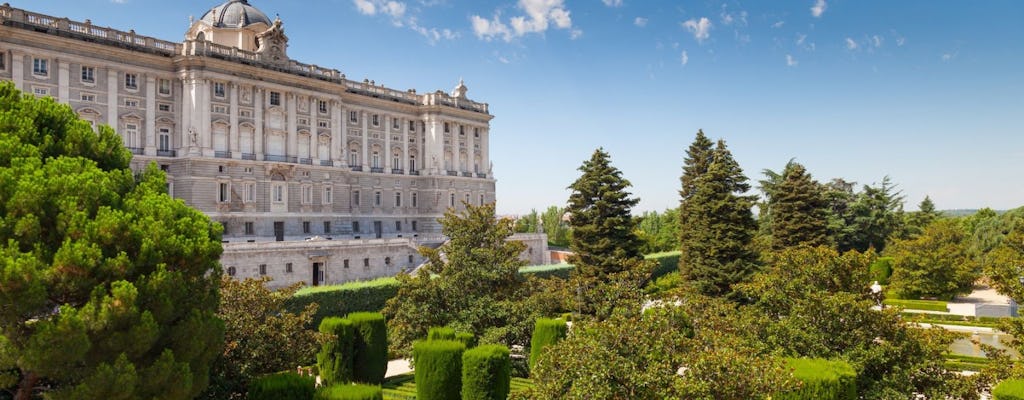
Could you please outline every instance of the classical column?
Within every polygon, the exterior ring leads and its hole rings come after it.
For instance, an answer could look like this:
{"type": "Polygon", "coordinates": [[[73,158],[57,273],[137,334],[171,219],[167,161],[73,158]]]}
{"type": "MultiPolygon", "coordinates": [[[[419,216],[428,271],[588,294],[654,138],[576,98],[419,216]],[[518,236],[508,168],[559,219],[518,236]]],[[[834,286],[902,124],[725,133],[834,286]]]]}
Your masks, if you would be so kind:
{"type": "Polygon", "coordinates": [[[310,138],[308,146],[309,146],[309,158],[314,161],[314,165],[319,165],[320,156],[319,153],[319,117],[320,117],[318,105],[318,99],[312,96],[309,97],[310,103],[308,110],[310,111],[310,138]]]}
{"type": "Polygon", "coordinates": [[[157,106],[156,103],[156,78],[148,73],[146,76],[145,95],[146,108],[145,125],[144,154],[148,156],[155,156],[157,148],[155,118],[157,106]]]}
{"type": "Polygon", "coordinates": [[[411,170],[409,167],[409,140],[408,121],[403,119],[400,122],[402,145],[402,154],[401,161],[402,165],[398,167],[406,171],[406,174],[411,174],[411,170]]]}
{"type": "Polygon", "coordinates": [[[490,175],[489,146],[489,128],[481,129],[481,165],[480,167],[483,172],[489,174],[487,178],[494,178],[490,175]]]}
{"type": "Polygon", "coordinates": [[[474,132],[478,131],[478,128],[473,127],[471,132],[467,132],[467,156],[468,154],[467,168],[470,172],[474,174],[478,172],[475,166],[475,141],[474,132]]]}
{"type": "Polygon", "coordinates": [[[11,64],[12,80],[16,88],[22,91],[25,91],[24,80],[24,56],[21,52],[11,51],[11,64]]]}
{"type": "Polygon", "coordinates": [[[264,119],[263,119],[265,103],[262,96],[263,94],[263,89],[253,86],[254,126],[255,124],[254,143],[254,151],[257,160],[263,160],[264,156],[264,119]]]}
{"type": "Polygon", "coordinates": [[[55,60],[58,65],[58,100],[60,103],[67,104],[69,103],[69,86],[70,76],[69,70],[70,66],[67,62],[60,60],[55,60]]]}
{"type": "MultiPolygon", "coordinates": [[[[388,165],[390,165],[391,151],[390,145],[391,133],[391,128],[393,123],[394,117],[385,116],[384,119],[384,148],[382,156],[384,157],[383,167],[386,173],[392,173],[388,170],[388,165]]],[[[392,166],[389,168],[399,168],[399,166],[392,166]]]]}
{"type": "Polygon", "coordinates": [[[202,155],[206,157],[214,157],[214,152],[212,142],[212,121],[211,98],[211,82],[207,79],[201,79],[198,87],[201,101],[196,105],[200,111],[201,119],[198,127],[200,135],[200,146],[202,151],[202,155]]]}
{"type": "Polygon", "coordinates": [[[343,107],[341,107],[342,103],[339,103],[340,112],[342,117],[341,122],[340,153],[340,157],[342,161],[342,166],[349,167],[348,157],[349,152],[347,140],[348,123],[347,114],[349,110],[343,107]]]}
{"type": "Polygon", "coordinates": [[[369,164],[368,160],[369,156],[368,151],[368,139],[369,135],[368,128],[368,118],[369,116],[367,112],[363,111],[361,113],[362,119],[362,155],[361,164],[363,168],[363,171],[369,171],[369,164]]]}
{"type": "Polygon", "coordinates": [[[239,90],[238,85],[233,82],[230,82],[229,104],[229,145],[228,149],[231,153],[231,157],[235,159],[240,159],[241,155],[239,143],[239,109],[238,98],[239,90]]]}
{"type": "Polygon", "coordinates": [[[426,121],[424,132],[425,136],[424,155],[422,162],[424,166],[423,170],[427,170],[429,174],[435,175],[440,174],[444,166],[444,144],[443,139],[444,135],[443,128],[443,124],[436,115],[430,115],[426,121]]]}
{"type": "Polygon", "coordinates": [[[285,152],[285,156],[298,157],[297,144],[297,109],[296,111],[297,99],[293,93],[287,93],[286,105],[287,111],[287,146],[285,152]]]}
{"type": "Polygon", "coordinates": [[[181,134],[177,143],[178,156],[182,156],[184,152],[191,144],[192,119],[194,112],[194,99],[192,95],[193,86],[191,77],[186,76],[181,79],[181,83],[182,102],[179,127],[181,134]]]}
{"type": "Polygon", "coordinates": [[[340,106],[340,102],[336,100],[329,101],[331,116],[331,132],[330,153],[333,166],[337,167],[341,165],[339,162],[344,155],[340,150],[343,140],[341,136],[343,128],[341,107],[340,106]]]}
{"type": "Polygon", "coordinates": [[[458,173],[461,172],[460,154],[461,152],[461,136],[459,133],[464,129],[462,125],[455,126],[453,123],[451,126],[451,131],[450,135],[452,139],[451,141],[452,153],[452,170],[458,173]]]}
{"type": "Polygon", "coordinates": [[[116,130],[118,129],[117,121],[118,115],[118,73],[112,68],[108,68],[107,87],[107,124],[112,128],[116,130]]]}

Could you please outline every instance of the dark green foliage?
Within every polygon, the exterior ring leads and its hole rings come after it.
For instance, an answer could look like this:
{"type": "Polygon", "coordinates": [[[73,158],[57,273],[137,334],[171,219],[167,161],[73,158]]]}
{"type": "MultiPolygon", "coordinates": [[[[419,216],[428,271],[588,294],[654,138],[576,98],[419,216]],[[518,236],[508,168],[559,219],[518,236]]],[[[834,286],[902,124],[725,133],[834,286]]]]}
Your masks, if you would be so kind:
{"type": "Polygon", "coordinates": [[[673,251],[678,249],[679,232],[679,212],[678,208],[670,208],[661,213],[654,211],[648,211],[643,213],[639,218],[637,230],[637,235],[642,242],[641,251],[646,254],[662,252],[673,251]]]}
{"type": "Polygon", "coordinates": [[[813,180],[802,165],[794,163],[786,171],[782,181],[772,193],[772,197],[769,201],[771,205],[771,224],[772,248],[776,250],[796,246],[818,246],[828,244],[826,203],[819,183],[813,180]]]}
{"type": "Polygon", "coordinates": [[[249,387],[247,398],[249,400],[312,400],[316,391],[316,381],[314,377],[310,376],[302,376],[292,372],[286,372],[277,374],[269,375],[253,380],[249,387]]]}
{"type": "Polygon", "coordinates": [[[352,382],[354,377],[355,359],[354,351],[356,338],[355,327],[351,320],[335,317],[324,318],[319,327],[319,332],[334,335],[334,338],[326,341],[317,355],[317,364],[323,384],[328,385],[352,382]]]}
{"type": "Polygon", "coordinates": [[[561,319],[538,318],[536,322],[530,345],[530,366],[531,372],[536,366],[536,364],[545,348],[554,344],[563,339],[567,336],[568,329],[566,321],[561,319]]]}
{"type": "Polygon", "coordinates": [[[352,322],[355,336],[353,344],[354,381],[364,383],[379,384],[383,382],[387,370],[388,356],[388,339],[386,322],[383,314],[362,312],[349,314],[346,318],[352,322]]]}
{"type": "Polygon", "coordinates": [[[362,385],[344,384],[319,389],[313,398],[315,400],[383,400],[383,392],[381,386],[371,385],[362,385]]]}
{"type": "Polygon", "coordinates": [[[484,345],[467,351],[463,354],[462,365],[462,400],[505,400],[510,391],[511,373],[511,362],[509,349],[502,345],[484,345]]]}
{"type": "Polygon", "coordinates": [[[16,398],[40,396],[52,399],[81,398],[136,398],[193,399],[207,387],[211,365],[222,349],[224,325],[216,316],[220,280],[221,228],[202,213],[166,195],[166,176],[154,164],[136,176],[128,167],[132,157],[112,128],[100,125],[97,132],[68,106],[22,94],[8,81],[0,83],[0,339],[0,384],[17,383],[16,398]]]}
{"type": "Polygon", "coordinates": [[[989,276],[993,286],[1001,293],[1010,297],[1019,303],[1024,303],[1024,283],[1018,278],[1024,275],[1024,207],[1006,212],[999,220],[997,226],[1002,228],[1001,232],[983,232],[989,230],[992,226],[977,231],[987,237],[986,244],[978,243],[973,247],[980,248],[989,247],[987,252],[979,252],[978,258],[982,260],[985,266],[985,273],[989,276]]]}
{"type": "Polygon", "coordinates": [[[870,249],[880,252],[884,250],[887,243],[893,236],[901,230],[903,221],[903,195],[887,175],[878,186],[869,186],[865,185],[860,193],[852,196],[852,189],[848,192],[850,196],[845,199],[845,209],[830,220],[830,231],[838,249],[842,252],[853,250],[864,252],[870,249]]]}
{"type": "Polygon", "coordinates": [[[879,257],[869,267],[871,280],[879,282],[882,285],[888,285],[892,273],[893,257],[879,257]]]}
{"type": "Polygon", "coordinates": [[[941,213],[936,210],[933,202],[927,195],[918,206],[919,211],[913,212],[906,214],[905,218],[903,238],[912,238],[920,235],[925,227],[942,217],[941,213]]]}
{"type": "Polygon", "coordinates": [[[462,343],[453,341],[418,341],[413,344],[413,353],[415,365],[415,377],[417,393],[416,400],[460,400],[462,369],[462,357],[466,347],[462,343]]]}
{"type": "Polygon", "coordinates": [[[846,361],[836,360],[798,358],[788,358],[786,362],[788,366],[793,369],[793,376],[803,383],[799,389],[772,396],[773,399],[786,400],[854,400],[858,398],[856,383],[857,376],[855,371],[846,361]]]}
{"type": "Polygon", "coordinates": [[[948,300],[957,295],[970,293],[974,283],[980,274],[980,269],[970,255],[965,242],[966,236],[960,224],[953,220],[938,220],[925,228],[921,234],[915,238],[895,241],[885,254],[893,258],[893,273],[890,279],[889,289],[901,298],[913,299],[924,298],[936,298],[948,300]]]}
{"type": "Polygon", "coordinates": [[[654,280],[674,272],[678,272],[678,269],[680,254],[677,250],[672,252],[662,253],[647,255],[646,258],[657,262],[657,264],[652,271],[650,279],[654,280]]]}
{"type": "Polygon", "coordinates": [[[558,278],[563,279],[568,279],[572,271],[575,267],[570,264],[551,264],[553,265],[539,266],[530,266],[524,267],[520,270],[522,275],[525,277],[534,277],[540,279],[558,278]]]}
{"type": "Polygon", "coordinates": [[[310,304],[318,304],[318,308],[312,319],[312,326],[319,326],[320,321],[326,317],[344,315],[355,312],[380,312],[384,307],[387,301],[397,295],[399,287],[399,282],[392,279],[375,281],[368,285],[340,285],[333,287],[317,288],[317,291],[305,293],[301,291],[284,303],[286,309],[293,313],[300,313],[310,304]]]}
{"type": "Polygon", "coordinates": [[[471,348],[476,347],[477,343],[476,337],[473,334],[465,332],[458,332],[455,336],[454,340],[463,343],[467,349],[471,348]]]}
{"type": "Polygon", "coordinates": [[[691,149],[684,167],[682,198],[680,209],[680,228],[681,244],[680,267],[683,277],[701,293],[713,296],[735,297],[731,285],[747,280],[757,269],[757,254],[753,252],[751,243],[757,228],[751,209],[754,203],[754,196],[744,195],[750,188],[739,166],[732,157],[724,142],[720,140],[714,150],[709,155],[702,152],[708,151],[702,143],[707,140],[701,132],[691,149]],[[691,160],[702,163],[710,156],[711,160],[702,174],[690,175],[704,169],[703,164],[691,164],[691,160]],[[696,148],[702,153],[693,154],[696,148]]]}
{"type": "Polygon", "coordinates": [[[428,330],[427,340],[432,341],[451,341],[456,339],[456,332],[454,328],[446,327],[433,327],[428,330]]]}
{"type": "Polygon", "coordinates": [[[549,206],[541,215],[542,226],[544,233],[548,234],[548,241],[550,246],[564,248],[569,246],[572,235],[572,231],[570,226],[564,218],[566,212],[565,208],[554,206],[549,206]]]}
{"type": "Polygon", "coordinates": [[[1000,382],[992,391],[992,398],[995,400],[1024,400],[1024,380],[1020,379],[1011,379],[1000,382]]]}

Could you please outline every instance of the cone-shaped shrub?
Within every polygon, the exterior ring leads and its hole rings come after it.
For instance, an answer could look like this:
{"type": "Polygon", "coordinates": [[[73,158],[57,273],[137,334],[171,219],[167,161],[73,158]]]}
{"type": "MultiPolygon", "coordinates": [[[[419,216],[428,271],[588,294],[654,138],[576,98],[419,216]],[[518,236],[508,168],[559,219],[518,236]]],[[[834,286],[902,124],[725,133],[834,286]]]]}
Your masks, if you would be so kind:
{"type": "Polygon", "coordinates": [[[415,366],[416,400],[460,400],[462,368],[462,357],[465,347],[462,343],[454,341],[437,340],[433,341],[415,341],[413,348],[415,366]]]}
{"type": "Polygon", "coordinates": [[[455,330],[453,328],[445,327],[433,327],[428,330],[427,341],[446,340],[455,340],[456,338],[455,330]]]}
{"type": "Polygon", "coordinates": [[[476,346],[476,338],[473,334],[464,332],[458,332],[455,336],[454,340],[463,343],[467,349],[472,348],[476,346]]]}
{"type": "Polygon", "coordinates": [[[796,358],[790,358],[785,361],[789,367],[793,369],[793,376],[801,381],[802,385],[800,389],[780,394],[771,398],[779,400],[857,400],[856,371],[846,361],[836,360],[796,358]]]}
{"type": "Polygon", "coordinates": [[[468,350],[463,354],[462,363],[462,400],[505,400],[510,392],[511,374],[511,362],[509,349],[502,345],[485,345],[468,350]]]}
{"type": "Polygon", "coordinates": [[[257,378],[250,383],[247,398],[251,400],[312,400],[315,392],[315,378],[308,376],[302,376],[292,372],[286,372],[257,378]]]}
{"type": "Polygon", "coordinates": [[[1005,380],[998,384],[992,391],[992,398],[995,400],[1024,400],[1024,380],[1017,379],[1013,380],[1005,380]]]}
{"type": "Polygon", "coordinates": [[[529,360],[530,370],[533,371],[536,363],[544,348],[556,343],[562,339],[565,338],[568,330],[566,321],[561,319],[556,319],[540,318],[537,319],[531,340],[530,358],[529,360]]]}
{"type": "Polygon", "coordinates": [[[314,400],[383,400],[383,392],[380,386],[370,385],[360,385],[342,384],[324,388],[316,392],[314,400]]]}
{"type": "Polygon", "coordinates": [[[354,371],[353,378],[355,382],[378,384],[383,382],[387,370],[388,358],[388,341],[386,321],[382,313],[377,313],[359,312],[361,313],[351,313],[346,318],[352,322],[355,332],[354,349],[354,371]]]}
{"type": "Polygon", "coordinates": [[[323,344],[320,351],[317,355],[317,364],[323,384],[328,385],[351,382],[353,378],[354,360],[353,353],[355,337],[355,330],[352,322],[347,319],[335,317],[323,319],[319,327],[320,332],[334,335],[335,338],[323,344]]]}

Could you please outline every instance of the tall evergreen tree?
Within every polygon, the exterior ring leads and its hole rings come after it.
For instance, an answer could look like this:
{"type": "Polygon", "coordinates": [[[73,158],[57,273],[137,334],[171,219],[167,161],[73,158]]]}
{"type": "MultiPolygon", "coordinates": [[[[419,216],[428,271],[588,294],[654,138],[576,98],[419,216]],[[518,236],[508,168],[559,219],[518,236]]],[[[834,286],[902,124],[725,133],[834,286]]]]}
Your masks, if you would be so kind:
{"type": "Polygon", "coordinates": [[[919,236],[928,225],[937,220],[943,215],[940,212],[936,211],[934,202],[927,195],[919,205],[919,211],[909,213],[906,215],[905,228],[901,236],[903,238],[915,238],[919,236]]]}
{"type": "Polygon", "coordinates": [[[706,137],[702,130],[698,130],[694,141],[687,150],[687,155],[684,160],[683,173],[681,177],[682,186],[680,193],[683,200],[692,196],[696,189],[696,180],[707,172],[710,165],[713,160],[714,150],[714,143],[706,137]]]}
{"type": "MultiPolygon", "coordinates": [[[[727,148],[724,141],[719,139],[706,173],[700,174],[690,181],[694,183],[693,189],[685,188],[685,178],[683,191],[692,190],[691,196],[683,198],[680,209],[682,223],[680,227],[681,245],[680,268],[683,276],[701,292],[708,295],[733,297],[732,285],[745,280],[757,270],[757,254],[751,250],[751,243],[757,227],[751,210],[756,198],[743,194],[750,189],[747,179],[727,148]]],[[[689,164],[693,160],[703,160],[699,158],[687,157],[688,168],[684,167],[684,175],[700,167],[696,164],[689,164]]],[[[696,140],[701,141],[701,133],[696,140]]]]}
{"type": "Polygon", "coordinates": [[[772,226],[772,248],[777,250],[801,245],[816,246],[828,244],[826,203],[819,183],[813,180],[802,165],[794,163],[787,171],[781,182],[773,192],[770,201],[772,205],[771,212],[772,226]]]}

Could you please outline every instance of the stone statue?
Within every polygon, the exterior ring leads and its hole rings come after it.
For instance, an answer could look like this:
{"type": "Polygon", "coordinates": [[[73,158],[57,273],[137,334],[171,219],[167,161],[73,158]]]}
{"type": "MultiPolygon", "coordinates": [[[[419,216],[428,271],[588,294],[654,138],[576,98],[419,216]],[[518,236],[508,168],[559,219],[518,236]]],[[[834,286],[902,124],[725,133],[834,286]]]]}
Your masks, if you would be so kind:
{"type": "Polygon", "coordinates": [[[189,132],[189,136],[191,145],[194,146],[198,146],[198,133],[197,133],[195,128],[194,127],[190,127],[189,132]]]}

